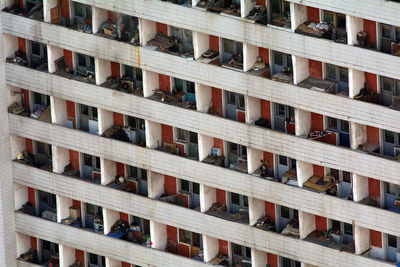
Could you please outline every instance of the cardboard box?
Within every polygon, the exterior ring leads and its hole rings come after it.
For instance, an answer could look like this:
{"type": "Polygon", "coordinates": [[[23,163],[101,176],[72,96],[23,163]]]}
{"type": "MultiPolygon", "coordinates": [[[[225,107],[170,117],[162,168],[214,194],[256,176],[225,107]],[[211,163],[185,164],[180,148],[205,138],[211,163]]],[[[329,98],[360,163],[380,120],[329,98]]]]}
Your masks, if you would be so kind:
{"type": "Polygon", "coordinates": [[[77,219],[81,218],[81,211],[80,207],[76,207],[72,206],[69,209],[69,213],[72,218],[77,219]]]}

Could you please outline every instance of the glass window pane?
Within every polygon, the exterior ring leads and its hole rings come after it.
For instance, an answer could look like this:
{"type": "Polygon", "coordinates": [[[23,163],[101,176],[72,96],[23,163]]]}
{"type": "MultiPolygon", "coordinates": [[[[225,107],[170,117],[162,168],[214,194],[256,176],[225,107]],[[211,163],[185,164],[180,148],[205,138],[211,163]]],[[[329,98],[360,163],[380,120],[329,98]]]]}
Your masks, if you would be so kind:
{"type": "Polygon", "coordinates": [[[95,215],[95,206],[91,204],[86,204],[86,208],[87,214],[91,215],[95,215]]]}
{"type": "Polygon", "coordinates": [[[344,120],[340,120],[341,126],[341,131],[344,132],[349,133],[349,122],[344,120]]]}
{"type": "Polygon", "coordinates": [[[133,68],[132,66],[124,65],[125,76],[130,77],[132,79],[134,79],[133,74],[133,68]]]}
{"type": "Polygon", "coordinates": [[[238,106],[238,108],[243,109],[245,109],[245,102],[244,95],[240,94],[238,94],[239,101],[238,106]]]}
{"type": "Polygon", "coordinates": [[[88,116],[89,114],[89,107],[85,105],[80,105],[80,112],[83,116],[84,115],[88,116]]]}
{"type": "Polygon", "coordinates": [[[137,126],[136,122],[137,122],[136,118],[129,116],[127,116],[126,119],[127,119],[126,124],[127,122],[127,126],[129,126],[133,129],[137,129],[137,126]]]}
{"type": "Polygon", "coordinates": [[[332,231],[335,232],[340,232],[340,222],[335,220],[332,220],[332,231]]]}
{"type": "Polygon", "coordinates": [[[287,54],[286,55],[287,59],[286,66],[292,68],[293,68],[292,60],[292,56],[287,54]]]}
{"type": "Polygon", "coordinates": [[[92,166],[93,162],[92,164],[92,156],[87,154],[83,154],[84,156],[84,165],[88,166],[92,166]]]}
{"type": "Polygon", "coordinates": [[[242,256],[242,246],[237,244],[233,244],[233,254],[237,255],[242,256]]]}
{"type": "Polygon", "coordinates": [[[36,42],[31,42],[32,46],[32,54],[37,55],[41,56],[39,55],[41,54],[40,52],[40,43],[36,42]]]}
{"type": "Polygon", "coordinates": [[[400,80],[395,80],[395,82],[394,95],[400,95],[400,80]]]}
{"type": "Polygon", "coordinates": [[[200,187],[198,183],[193,183],[193,193],[196,194],[200,194],[200,187]]]}
{"type": "Polygon", "coordinates": [[[387,237],[388,236],[387,238],[388,242],[388,246],[395,248],[397,248],[397,242],[396,238],[397,240],[396,236],[390,235],[388,233],[387,237]]]}
{"type": "Polygon", "coordinates": [[[228,91],[226,92],[227,100],[227,104],[232,105],[236,105],[236,100],[235,93],[233,93],[228,91]]]}
{"type": "Polygon", "coordinates": [[[191,132],[189,132],[189,139],[191,143],[197,144],[198,142],[198,140],[197,133],[191,132]]]}
{"type": "Polygon", "coordinates": [[[143,180],[147,180],[147,170],[143,169],[141,169],[141,179],[143,180]]]}
{"type": "Polygon", "coordinates": [[[232,40],[224,39],[223,38],[223,42],[224,52],[229,53],[233,53],[233,42],[232,40]]]}
{"type": "Polygon", "coordinates": [[[288,165],[287,158],[288,157],[283,156],[279,156],[279,164],[282,165],[287,166],[288,165]]]}
{"type": "Polygon", "coordinates": [[[98,119],[97,108],[93,107],[92,108],[92,115],[94,120],[97,120],[98,119]]]}
{"type": "Polygon", "coordinates": [[[381,24],[382,26],[382,37],[391,39],[391,26],[386,24],[381,24]]]}
{"type": "Polygon", "coordinates": [[[86,17],[87,19],[91,19],[92,17],[92,10],[91,6],[87,5],[86,6],[86,17]]]}
{"type": "Polygon", "coordinates": [[[74,2],[74,8],[76,17],[77,16],[83,17],[83,5],[79,3],[74,2]]]}
{"type": "Polygon", "coordinates": [[[182,191],[186,191],[188,192],[190,191],[189,182],[190,181],[185,180],[181,180],[181,189],[182,191]]]}
{"type": "Polygon", "coordinates": [[[248,197],[247,196],[243,196],[243,205],[244,207],[248,207],[248,197]]]}
{"type": "Polygon", "coordinates": [[[174,79],[175,87],[177,92],[183,92],[183,80],[176,78],[174,79]]]}
{"type": "Polygon", "coordinates": [[[336,80],[336,66],[335,66],[331,64],[326,64],[327,76],[328,79],[336,80]]]}
{"type": "Polygon", "coordinates": [[[233,193],[231,193],[231,203],[236,205],[240,205],[240,198],[239,194],[233,193]]]}
{"type": "Polygon", "coordinates": [[[41,142],[37,142],[37,152],[40,154],[46,154],[45,148],[45,144],[41,142]]]}
{"type": "Polygon", "coordinates": [[[293,212],[293,217],[297,219],[298,219],[298,210],[294,209],[293,212]]]}
{"type": "Polygon", "coordinates": [[[334,23],[334,13],[329,11],[325,11],[325,10],[323,11],[324,17],[324,21],[332,24],[334,23]]]}
{"type": "Polygon", "coordinates": [[[195,94],[195,84],[193,82],[187,81],[186,80],[187,93],[194,94],[195,94]]]}
{"type": "Polygon", "coordinates": [[[78,53],[78,64],[79,66],[83,66],[86,67],[86,56],[78,53]]]}
{"type": "Polygon", "coordinates": [[[279,65],[281,65],[282,67],[283,63],[283,53],[275,51],[273,54],[274,54],[274,64],[279,65]]]}
{"type": "Polygon", "coordinates": [[[351,229],[353,229],[351,224],[345,223],[344,224],[344,234],[348,235],[352,235],[353,234],[353,230],[351,229]]]}
{"type": "Polygon", "coordinates": [[[346,68],[339,68],[340,80],[340,81],[345,82],[347,83],[348,81],[348,69],[346,68]]]}
{"type": "Polygon", "coordinates": [[[389,91],[392,91],[392,79],[384,77],[382,77],[382,84],[383,90],[391,92],[389,91]]]}
{"type": "Polygon", "coordinates": [[[285,105],[280,104],[276,104],[275,108],[276,106],[277,115],[285,117],[283,116],[286,116],[285,107],[285,105]]]}
{"type": "Polygon", "coordinates": [[[343,171],[343,181],[349,183],[351,183],[351,176],[349,172],[343,171]]]}
{"type": "Polygon", "coordinates": [[[337,25],[337,27],[342,28],[344,28],[345,30],[346,26],[346,19],[344,14],[340,14],[336,13],[337,25]]]}
{"type": "Polygon", "coordinates": [[[44,250],[51,250],[51,242],[44,240],[42,240],[42,246],[44,250]]]}
{"type": "Polygon", "coordinates": [[[386,130],[385,131],[385,142],[394,144],[394,132],[386,130]]]}
{"type": "Polygon", "coordinates": [[[143,71],[139,68],[135,68],[136,72],[136,80],[139,81],[143,81],[142,72],[143,71]]]}
{"type": "Polygon", "coordinates": [[[243,54],[243,44],[240,42],[235,42],[236,44],[236,49],[235,53],[238,54],[243,54]]]}
{"type": "Polygon", "coordinates": [[[400,40],[400,27],[395,27],[395,38],[396,42],[399,42],[400,40]]]}
{"type": "Polygon", "coordinates": [[[197,233],[193,233],[192,231],[192,245],[196,247],[200,247],[201,245],[201,235],[197,233]]]}
{"type": "Polygon", "coordinates": [[[337,129],[337,119],[336,119],[329,117],[328,120],[328,128],[335,129],[337,129]]]}
{"type": "Polygon", "coordinates": [[[129,166],[129,175],[132,177],[138,177],[138,168],[134,166],[129,166]]]}
{"type": "Polygon", "coordinates": [[[96,166],[94,166],[98,169],[100,169],[100,163],[101,165],[100,161],[100,158],[99,157],[95,157],[96,166]]]}
{"type": "Polygon", "coordinates": [[[286,218],[290,219],[288,218],[290,218],[289,209],[288,207],[284,206],[280,206],[281,217],[286,218]]]}
{"type": "Polygon", "coordinates": [[[385,183],[386,185],[386,192],[387,194],[396,195],[396,185],[391,183],[385,183]]]}

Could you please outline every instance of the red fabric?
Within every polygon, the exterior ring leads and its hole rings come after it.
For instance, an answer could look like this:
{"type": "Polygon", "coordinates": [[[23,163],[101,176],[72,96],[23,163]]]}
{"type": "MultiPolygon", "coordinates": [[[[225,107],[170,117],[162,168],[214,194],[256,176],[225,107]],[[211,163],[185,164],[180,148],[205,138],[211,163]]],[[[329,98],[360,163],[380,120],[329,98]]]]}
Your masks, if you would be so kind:
{"type": "Polygon", "coordinates": [[[275,215],[275,204],[267,201],[265,201],[265,214],[271,221],[275,223],[276,218],[275,215]]]}
{"type": "Polygon", "coordinates": [[[156,24],[156,28],[157,32],[160,32],[164,34],[164,35],[168,35],[168,26],[167,24],[163,24],[158,22],[156,24]]]}
{"type": "Polygon", "coordinates": [[[66,64],[68,68],[72,69],[73,68],[73,64],[72,51],[64,49],[63,51],[65,60],[66,60],[66,64]]]}
{"type": "Polygon", "coordinates": [[[131,264],[130,263],[122,262],[121,265],[121,267],[131,267],[131,264]]]}
{"type": "Polygon", "coordinates": [[[226,206],[226,196],[225,191],[217,188],[216,191],[216,202],[220,204],[225,204],[226,206]]]}
{"type": "Polygon", "coordinates": [[[324,168],[323,166],[315,165],[313,163],[313,174],[316,176],[320,177],[324,177],[324,168]]]}
{"type": "Polygon", "coordinates": [[[173,127],[168,125],[161,124],[162,138],[162,142],[173,143],[173,127]]]}
{"type": "Polygon", "coordinates": [[[222,91],[223,90],[212,87],[212,105],[217,112],[220,117],[223,117],[222,97],[222,91]]]}
{"type": "Polygon", "coordinates": [[[166,75],[160,74],[159,75],[159,89],[165,92],[169,93],[171,92],[170,83],[170,77],[166,75]]]}
{"type": "Polygon", "coordinates": [[[117,22],[117,13],[113,12],[108,10],[107,13],[108,11],[108,21],[114,24],[118,23],[117,22]]]}
{"type": "Polygon", "coordinates": [[[310,76],[315,78],[322,79],[323,77],[323,66],[322,62],[309,59],[309,72],[310,76]]]}
{"type": "Polygon", "coordinates": [[[209,44],[210,50],[216,51],[219,52],[219,37],[217,36],[210,35],[209,38],[209,44]]]}
{"type": "Polygon", "coordinates": [[[164,176],[164,193],[168,195],[173,195],[177,194],[177,189],[176,178],[171,176],[165,175],[164,176]]]}
{"type": "Polygon", "coordinates": [[[376,48],[377,40],[377,30],[376,23],[377,22],[365,19],[364,20],[364,31],[368,34],[367,37],[367,41],[373,43],[375,46],[376,48]]]}
{"type": "Polygon", "coordinates": [[[35,190],[34,188],[28,187],[28,201],[30,201],[33,205],[34,207],[36,204],[35,190]]]}
{"type": "Polygon", "coordinates": [[[71,18],[70,17],[70,11],[69,4],[69,0],[61,0],[61,16],[67,19],[71,18]]]}
{"type": "Polygon", "coordinates": [[[76,261],[80,261],[83,264],[85,264],[85,252],[81,250],[75,249],[75,259],[76,261]]]}
{"type": "Polygon", "coordinates": [[[33,154],[33,143],[31,139],[25,139],[26,147],[27,152],[31,154],[33,154]]]}
{"type": "Polygon", "coordinates": [[[243,111],[239,111],[238,109],[237,114],[237,121],[240,122],[245,123],[245,112],[243,111]]]}
{"type": "Polygon", "coordinates": [[[132,191],[132,193],[137,193],[137,186],[136,188],[137,183],[133,181],[128,181],[128,183],[132,191]]]}
{"type": "Polygon", "coordinates": [[[228,241],[218,239],[220,240],[218,240],[219,248],[219,253],[220,253],[224,255],[229,256],[229,248],[228,241]]]}
{"type": "Polygon", "coordinates": [[[77,200],[74,200],[73,198],[72,202],[72,206],[75,207],[79,207],[80,209],[81,205],[81,202],[77,200]]]}
{"type": "Polygon", "coordinates": [[[179,154],[180,156],[184,156],[185,154],[184,149],[184,145],[182,144],[176,144],[176,146],[179,150],[179,154]]]}
{"type": "Polygon", "coordinates": [[[370,126],[367,126],[367,142],[372,143],[378,145],[380,144],[380,140],[379,135],[380,130],[381,129],[370,126]]]}
{"type": "Polygon", "coordinates": [[[25,89],[21,89],[21,90],[22,95],[21,93],[22,102],[25,107],[25,111],[29,112],[30,110],[30,96],[29,91],[25,89]]]}
{"type": "Polygon", "coordinates": [[[124,116],[123,114],[114,112],[113,115],[113,121],[115,126],[124,126],[124,116]]]}
{"type": "Polygon", "coordinates": [[[122,220],[126,222],[129,222],[129,215],[125,213],[121,212],[119,213],[120,217],[120,220],[122,220]]]}
{"type": "Polygon", "coordinates": [[[21,49],[26,55],[27,51],[26,44],[26,40],[22,38],[18,37],[18,49],[21,49]]]}
{"type": "Polygon", "coordinates": [[[372,179],[373,178],[368,178],[368,183],[369,195],[370,197],[374,197],[379,198],[380,196],[380,180],[372,179]]]}
{"type": "Polygon", "coordinates": [[[308,21],[310,21],[318,23],[320,22],[319,9],[317,8],[307,6],[307,17],[308,21]]]}
{"type": "Polygon", "coordinates": [[[168,240],[178,241],[178,233],[177,228],[172,226],[166,225],[167,237],[168,240]]]}
{"type": "Polygon", "coordinates": [[[79,152],[73,150],[69,150],[70,161],[73,169],[76,170],[80,170],[79,153],[79,152]]]}
{"type": "Polygon", "coordinates": [[[264,5],[265,7],[266,1],[267,0],[257,0],[256,3],[258,5],[264,5]]]}
{"type": "Polygon", "coordinates": [[[372,73],[365,72],[365,76],[367,87],[376,93],[378,92],[377,77],[377,75],[372,73]]]}
{"type": "Polygon", "coordinates": [[[38,250],[37,242],[37,238],[31,236],[30,239],[30,244],[31,248],[36,249],[34,250],[38,250]]]}
{"type": "Polygon", "coordinates": [[[278,267],[278,259],[277,255],[269,253],[267,253],[267,262],[270,266],[271,267],[278,267]]]}
{"type": "Polygon", "coordinates": [[[93,172],[93,180],[95,181],[101,178],[101,174],[96,172],[93,172]]]}
{"type": "Polygon", "coordinates": [[[263,59],[266,64],[269,64],[269,49],[265,48],[259,47],[259,56],[263,59]]]}
{"type": "Polygon", "coordinates": [[[121,77],[120,70],[120,64],[115,62],[111,62],[111,76],[115,78],[117,78],[121,77]]]}
{"type": "Polygon", "coordinates": [[[315,139],[317,141],[329,144],[336,145],[337,143],[337,133],[332,133],[334,134],[331,134],[315,139]]]}
{"type": "Polygon", "coordinates": [[[295,134],[295,123],[286,123],[286,127],[287,133],[291,134],[295,134]]]}
{"type": "Polygon", "coordinates": [[[67,114],[68,117],[75,118],[76,114],[75,116],[75,103],[68,100],[66,100],[67,114]]]}
{"type": "Polygon", "coordinates": [[[320,131],[324,130],[323,121],[323,115],[315,113],[311,113],[311,131],[320,131]]]}
{"type": "Polygon", "coordinates": [[[178,243],[177,252],[177,254],[185,257],[190,257],[190,245],[185,243],[178,243]]]}
{"type": "Polygon", "coordinates": [[[116,163],[116,175],[120,176],[125,177],[125,167],[123,163],[117,162],[116,163]]]}
{"type": "Polygon", "coordinates": [[[271,125],[271,113],[270,102],[266,100],[261,99],[260,101],[261,109],[261,117],[268,120],[270,125],[271,125]]]}
{"type": "Polygon", "coordinates": [[[370,242],[371,246],[378,247],[378,248],[382,248],[382,233],[377,231],[371,230],[370,231],[370,242]]]}
{"type": "Polygon", "coordinates": [[[267,166],[269,169],[273,169],[274,167],[274,157],[273,153],[263,151],[263,158],[264,162],[266,160],[268,161],[267,166]]]}
{"type": "Polygon", "coordinates": [[[316,230],[323,231],[327,230],[327,218],[316,215],[315,216],[315,220],[316,230]]]}
{"type": "Polygon", "coordinates": [[[221,148],[222,152],[222,155],[224,155],[224,141],[221,139],[214,138],[214,147],[219,148],[221,148]]]}

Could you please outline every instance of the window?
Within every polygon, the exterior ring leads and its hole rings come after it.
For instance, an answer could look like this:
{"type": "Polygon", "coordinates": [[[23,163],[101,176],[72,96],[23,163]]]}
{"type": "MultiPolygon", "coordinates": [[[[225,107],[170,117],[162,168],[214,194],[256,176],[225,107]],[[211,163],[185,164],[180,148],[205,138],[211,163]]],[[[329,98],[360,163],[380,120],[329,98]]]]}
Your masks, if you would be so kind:
{"type": "Polygon", "coordinates": [[[334,220],[330,220],[331,225],[331,229],[333,233],[339,233],[343,235],[344,235],[344,238],[340,241],[344,244],[348,244],[353,238],[353,228],[351,224],[346,223],[339,221],[334,220]]]}
{"type": "Polygon", "coordinates": [[[228,39],[222,38],[223,52],[221,55],[222,57],[222,62],[226,63],[229,62],[230,58],[234,55],[238,56],[237,64],[238,63],[242,63],[242,58],[240,61],[239,59],[239,55],[243,56],[243,44],[240,42],[235,41],[228,39]]]}
{"type": "Polygon", "coordinates": [[[98,119],[97,107],[93,107],[82,104],[80,104],[80,114],[85,116],[89,117],[89,119],[97,121],[98,119]]]}
{"type": "Polygon", "coordinates": [[[301,267],[301,262],[296,261],[288,258],[282,257],[281,256],[282,266],[283,267],[301,267]]]}
{"type": "Polygon", "coordinates": [[[336,88],[336,93],[339,93],[348,88],[348,69],[346,68],[326,63],[325,65],[326,73],[326,79],[329,80],[335,81],[337,83],[336,88]]]}
{"type": "Polygon", "coordinates": [[[240,207],[248,207],[248,197],[246,196],[231,192],[230,195],[230,204],[236,205],[240,207]]]}
{"type": "Polygon", "coordinates": [[[387,240],[388,246],[395,248],[397,248],[397,237],[389,234],[387,236],[387,240]]]}
{"type": "Polygon", "coordinates": [[[177,39],[179,43],[179,53],[185,53],[192,52],[193,50],[192,31],[190,30],[185,29],[181,28],[177,28],[172,26],[170,27],[171,31],[171,36],[177,39]]]}
{"type": "Polygon", "coordinates": [[[103,218],[102,209],[102,207],[94,205],[87,203],[86,206],[86,212],[87,214],[95,217],[98,216],[101,218],[103,218]]]}
{"type": "Polygon", "coordinates": [[[198,144],[198,138],[197,133],[189,131],[179,128],[175,128],[175,138],[177,142],[190,143],[194,144],[198,144]]]}
{"type": "Polygon", "coordinates": [[[93,57],[78,53],[76,53],[77,66],[77,70],[78,72],[82,72],[85,74],[89,71],[94,72],[95,70],[95,64],[94,57],[93,57]]]}
{"type": "Polygon", "coordinates": [[[174,80],[175,87],[175,91],[177,92],[181,92],[185,93],[186,101],[192,102],[196,102],[195,95],[195,86],[193,82],[188,81],[176,78],[174,80]]]}
{"type": "Polygon", "coordinates": [[[397,43],[400,41],[400,27],[398,27],[386,24],[381,23],[381,44],[380,44],[382,52],[391,54],[394,52],[393,49],[392,42],[397,43]]]}
{"type": "Polygon", "coordinates": [[[198,195],[200,194],[200,185],[197,183],[181,179],[180,180],[180,187],[181,191],[183,191],[198,195]]]}
{"type": "Polygon", "coordinates": [[[274,20],[279,17],[285,16],[286,17],[290,17],[290,3],[286,1],[282,0],[271,0],[271,19],[274,20]]]}
{"type": "Polygon", "coordinates": [[[328,117],[328,128],[333,130],[337,130],[340,132],[345,133],[349,133],[349,122],[347,121],[341,120],[334,118],[328,117]]]}
{"type": "Polygon", "coordinates": [[[43,204],[45,204],[52,208],[56,209],[56,195],[54,194],[49,193],[42,191],[38,191],[39,193],[39,201],[43,204]]]}
{"type": "Polygon", "coordinates": [[[394,97],[399,96],[400,96],[400,80],[393,79],[386,77],[381,76],[380,80],[382,89],[381,100],[382,105],[389,106],[394,103],[394,97]]]}
{"type": "Polygon", "coordinates": [[[77,17],[81,19],[82,21],[85,19],[91,19],[92,17],[92,11],[91,6],[82,4],[80,3],[74,2],[73,4],[75,17],[77,17]]]}
{"type": "Polygon", "coordinates": [[[128,170],[129,172],[128,176],[143,180],[147,180],[147,170],[133,166],[129,166],[128,170]]]}
{"type": "Polygon", "coordinates": [[[235,93],[227,91],[226,93],[227,103],[230,105],[236,106],[236,108],[243,110],[245,109],[245,104],[244,95],[237,93],[235,93]]]}
{"type": "Polygon", "coordinates": [[[389,156],[394,157],[398,155],[399,155],[400,151],[400,147],[399,149],[400,143],[400,134],[396,132],[394,132],[387,130],[381,130],[383,131],[382,136],[383,134],[382,140],[383,138],[383,154],[389,156]]]}
{"type": "Polygon", "coordinates": [[[233,253],[234,255],[246,258],[251,258],[251,249],[248,247],[240,245],[233,243],[232,242],[232,247],[233,253]]]}
{"type": "Polygon", "coordinates": [[[89,254],[89,267],[105,267],[105,257],[90,253],[89,254]]]}
{"type": "Polygon", "coordinates": [[[195,247],[202,248],[202,239],[201,234],[196,233],[188,231],[183,229],[179,229],[179,242],[185,243],[195,247]]]}
{"type": "Polygon", "coordinates": [[[323,20],[328,23],[332,24],[334,29],[334,32],[336,32],[336,39],[347,38],[346,33],[346,15],[329,11],[323,10],[323,20]]]}
{"type": "Polygon", "coordinates": [[[93,167],[93,169],[101,170],[100,169],[101,167],[100,162],[100,158],[98,157],[86,154],[83,154],[84,161],[84,165],[89,167],[93,167]]]}
{"type": "Polygon", "coordinates": [[[276,51],[273,51],[272,56],[273,54],[273,74],[279,73],[285,70],[285,69],[288,71],[292,71],[293,66],[292,61],[292,56],[289,54],[284,53],[276,51]]]}

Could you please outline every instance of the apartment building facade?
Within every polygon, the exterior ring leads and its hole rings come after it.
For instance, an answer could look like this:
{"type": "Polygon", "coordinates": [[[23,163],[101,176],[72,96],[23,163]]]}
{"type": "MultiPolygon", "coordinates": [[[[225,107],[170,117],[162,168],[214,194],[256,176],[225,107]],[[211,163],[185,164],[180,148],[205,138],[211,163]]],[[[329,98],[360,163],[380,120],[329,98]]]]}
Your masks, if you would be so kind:
{"type": "Polygon", "coordinates": [[[400,266],[400,31],[399,1],[302,0],[168,1],[146,0],[129,1],[87,0],[1,0],[0,5],[0,93],[0,191],[0,266],[79,266],[102,267],[163,266],[250,266],[254,267],[319,266],[400,266]]]}

